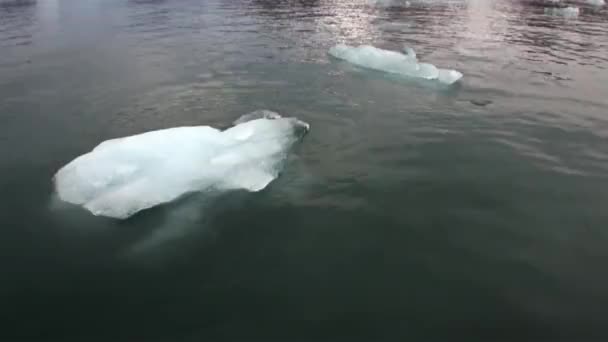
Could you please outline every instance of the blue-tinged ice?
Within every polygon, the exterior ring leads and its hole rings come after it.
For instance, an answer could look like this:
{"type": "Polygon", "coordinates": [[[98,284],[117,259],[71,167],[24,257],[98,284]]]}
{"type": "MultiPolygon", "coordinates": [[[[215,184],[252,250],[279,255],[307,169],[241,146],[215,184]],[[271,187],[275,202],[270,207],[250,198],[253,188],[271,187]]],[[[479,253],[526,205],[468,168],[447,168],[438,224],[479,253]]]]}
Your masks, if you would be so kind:
{"type": "Polygon", "coordinates": [[[294,118],[284,118],[275,113],[266,111],[243,118],[235,126],[223,131],[207,126],[200,126],[169,128],[102,142],[90,152],[76,158],[57,172],[54,178],[56,191],[61,200],[84,207],[95,215],[124,219],[142,210],[174,200],[185,194],[194,192],[242,189],[249,191],[258,191],[264,188],[277,177],[290,147],[308,131],[310,125],[294,118]]]}
{"type": "Polygon", "coordinates": [[[405,76],[438,81],[445,84],[453,84],[462,78],[463,74],[455,70],[449,69],[441,69],[432,64],[419,62],[413,49],[409,48],[405,48],[405,54],[399,52],[381,49],[368,45],[363,45],[356,47],[340,44],[333,47],[329,50],[329,54],[336,58],[344,60],[356,65],[367,68],[405,76]]]}

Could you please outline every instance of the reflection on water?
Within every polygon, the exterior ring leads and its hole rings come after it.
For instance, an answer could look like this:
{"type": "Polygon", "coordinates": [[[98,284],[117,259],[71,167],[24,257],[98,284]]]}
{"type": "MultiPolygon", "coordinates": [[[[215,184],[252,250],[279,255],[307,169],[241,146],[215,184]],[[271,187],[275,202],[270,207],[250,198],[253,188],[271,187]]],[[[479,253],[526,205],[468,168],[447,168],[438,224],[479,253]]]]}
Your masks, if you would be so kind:
{"type": "Polygon", "coordinates": [[[0,41],[0,48],[5,51],[10,47],[27,45],[31,44],[32,33],[34,20],[32,7],[36,4],[36,0],[26,1],[11,0],[9,1],[0,2],[0,15],[2,19],[0,23],[0,34],[2,34],[0,41]]]}
{"type": "Polygon", "coordinates": [[[574,0],[557,4],[541,0],[433,0],[383,1],[377,6],[366,0],[176,0],[0,0],[0,227],[0,266],[3,271],[0,339],[88,340],[93,331],[98,338],[249,340],[346,340],[411,339],[524,340],[586,339],[604,340],[608,303],[607,251],[608,155],[608,8],[574,0]],[[208,124],[223,128],[243,113],[264,107],[311,123],[312,130],[288,164],[284,173],[262,193],[229,194],[214,202],[197,196],[149,211],[123,222],[97,218],[70,207],[51,206],[52,176],[62,165],[106,139],[174,126],[208,124]],[[327,49],[337,44],[367,44],[398,51],[412,46],[423,61],[464,72],[462,82],[450,89],[363,69],[328,58],[327,49]],[[148,248],[145,253],[129,253],[164,226],[179,231],[173,245],[148,248]],[[549,15],[545,7],[578,6],[579,16],[549,15]]]}

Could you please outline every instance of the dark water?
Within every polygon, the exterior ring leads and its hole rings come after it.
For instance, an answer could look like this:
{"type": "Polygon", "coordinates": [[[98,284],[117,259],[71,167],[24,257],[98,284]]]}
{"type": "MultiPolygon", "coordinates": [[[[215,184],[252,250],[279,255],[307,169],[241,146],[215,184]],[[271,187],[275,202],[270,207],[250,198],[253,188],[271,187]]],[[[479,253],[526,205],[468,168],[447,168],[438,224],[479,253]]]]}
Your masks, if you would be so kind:
{"type": "Polygon", "coordinates": [[[384,340],[439,341],[608,340],[608,10],[579,3],[581,14],[573,19],[545,14],[542,2],[506,0],[414,1],[407,7],[371,7],[362,0],[85,0],[0,0],[0,340],[147,341],[375,341],[384,340]],[[62,165],[106,139],[172,126],[207,124],[221,126],[258,107],[305,119],[313,128],[291,158],[281,177],[260,193],[228,193],[212,200],[195,196],[145,212],[126,221],[98,218],[76,208],[66,209],[53,198],[52,176],[62,165]],[[462,84],[449,88],[360,69],[328,58],[327,49],[341,42],[400,50],[404,44],[415,47],[421,60],[464,72],[462,84]],[[179,239],[143,246],[141,240],[163,230],[178,232],[179,239]]]}

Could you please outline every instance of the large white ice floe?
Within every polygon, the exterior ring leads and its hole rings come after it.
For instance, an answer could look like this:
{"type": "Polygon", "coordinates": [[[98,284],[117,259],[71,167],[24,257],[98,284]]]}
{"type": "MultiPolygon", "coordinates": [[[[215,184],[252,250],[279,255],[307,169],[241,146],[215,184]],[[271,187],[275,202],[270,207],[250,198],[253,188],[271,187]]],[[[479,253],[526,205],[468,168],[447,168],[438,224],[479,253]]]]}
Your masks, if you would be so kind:
{"type": "Polygon", "coordinates": [[[95,215],[124,219],[142,210],[174,200],[185,194],[194,192],[239,189],[258,192],[276,178],[291,146],[309,131],[309,125],[295,118],[284,118],[271,111],[256,111],[236,121],[235,126],[223,131],[207,126],[178,127],[147,132],[142,134],[104,141],[90,152],[78,157],[60,169],[54,177],[56,192],[61,200],[84,207],[95,215]]]}
{"type": "Polygon", "coordinates": [[[605,0],[586,0],[586,4],[587,3],[591,5],[597,6],[601,6],[605,5],[605,0]]]}
{"type": "Polygon", "coordinates": [[[413,49],[409,48],[405,48],[405,54],[394,51],[381,49],[368,45],[363,45],[356,47],[340,44],[333,47],[329,50],[329,54],[336,58],[344,60],[356,65],[367,68],[405,76],[438,81],[445,84],[451,84],[456,82],[462,78],[463,74],[455,70],[438,68],[432,64],[419,62],[413,49]]]}

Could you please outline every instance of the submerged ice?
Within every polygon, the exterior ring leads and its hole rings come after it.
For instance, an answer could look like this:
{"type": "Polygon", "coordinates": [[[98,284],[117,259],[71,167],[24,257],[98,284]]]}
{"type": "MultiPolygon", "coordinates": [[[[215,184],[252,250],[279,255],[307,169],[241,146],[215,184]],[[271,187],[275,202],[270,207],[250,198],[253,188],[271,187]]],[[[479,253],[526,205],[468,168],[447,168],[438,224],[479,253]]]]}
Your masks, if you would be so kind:
{"type": "Polygon", "coordinates": [[[289,148],[308,131],[309,125],[295,118],[284,118],[276,113],[268,111],[257,111],[236,121],[235,126],[223,131],[207,126],[200,126],[169,128],[102,142],[90,152],[78,157],[60,169],[54,177],[56,191],[61,200],[82,206],[96,215],[118,218],[126,218],[142,210],[174,200],[185,194],[193,192],[239,189],[258,191],[264,188],[277,177],[289,148]]]}
{"type": "Polygon", "coordinates": [[[445,84],[451,84],[458,81],[463,77],[462,73],[455,70],[438,68],[432,64],[419,62],[413,49],[409,48],[405,48],[405,54],[399,52],[381,49],[368,45],[363,45],[356,47],[340,44],[333,47],[329,50],[329,54],[335,57],[349,62],[356,65],[367,68],[405,76],[438,81],[445,84]]]}

